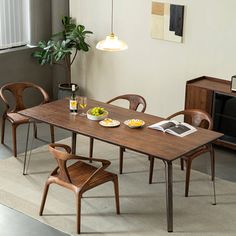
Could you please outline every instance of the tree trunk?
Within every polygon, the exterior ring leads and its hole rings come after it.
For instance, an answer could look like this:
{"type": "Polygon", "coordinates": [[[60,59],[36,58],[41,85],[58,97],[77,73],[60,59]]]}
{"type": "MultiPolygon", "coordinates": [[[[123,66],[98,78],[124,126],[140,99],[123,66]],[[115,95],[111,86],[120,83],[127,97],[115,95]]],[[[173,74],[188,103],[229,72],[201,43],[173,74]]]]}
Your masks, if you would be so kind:
{"type": "Polygon", "coordinates": [[[67,80],[68,84],[71,84],[71,67],[70,65],[67,69],[67,80]]]}
{"type": "Polygon", "coordinates": [[[70,86],[71,82],[71,68],[70,55],[68,55],[70,54],[66,55],[65,59],[65,63],[67,72],[67,82],[70,86]]]}

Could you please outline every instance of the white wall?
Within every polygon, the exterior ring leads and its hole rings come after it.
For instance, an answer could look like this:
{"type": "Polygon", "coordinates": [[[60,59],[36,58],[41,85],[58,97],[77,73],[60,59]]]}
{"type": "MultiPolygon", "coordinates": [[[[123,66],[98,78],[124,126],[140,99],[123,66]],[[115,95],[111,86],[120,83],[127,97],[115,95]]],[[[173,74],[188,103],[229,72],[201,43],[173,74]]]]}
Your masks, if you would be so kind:
{"type": "Polygon", "coordinates": [[[184,41],[182,44],[153,39],[150,36],[151,0],[114,0],[114,23],[115,33],[122,39],[126,41],[129,47],[127,51],[113,53],[97,51],[95,48],[96,43],[110,33],[110,16],[111,12],[110,8],[111,0],[70,0],[70,7],[71,15],[76,18],[79,23],[85,25],[87,29],[92,30],[95,34],[90,38],[91,48],[90,53],[81,53],[78,60],[73,67],[73,80],[81,85],[84,93],[88,96],[103,101],[120,94],[131,93],[136,93],[145,97],[147,101],[148,107],[147,112],[161,116],[166,116],[184,107],[185,85],[187,80],[204,75],[230,80],[231,76],[236,73],[236,62],[235,58],[236,40],[236,13],[235,15],[236,4],[236,0],[229,0],[225,1],[219,0],[174,0],[170,2],[185,5],[184,41]]]}

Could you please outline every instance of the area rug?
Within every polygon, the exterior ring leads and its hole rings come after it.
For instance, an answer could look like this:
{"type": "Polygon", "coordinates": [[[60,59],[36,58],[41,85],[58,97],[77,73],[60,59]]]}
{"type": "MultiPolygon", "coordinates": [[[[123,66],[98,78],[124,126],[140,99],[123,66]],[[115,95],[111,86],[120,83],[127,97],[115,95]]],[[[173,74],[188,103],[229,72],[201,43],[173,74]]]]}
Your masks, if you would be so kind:
{"type": "MultiPolygon", "coordinates": [[[[111,183],[107,183],[84,194],[82,201],[82,209],[81,228],[82,234],[97,235],[151,236],[164,235],[236,235],[236,184],[216,178],[217,202],[216,206],[211,205],[212,199],[212,186],[208,176],[196,171],[192,171],[190,187],[190,194],[189,198],[184,198],[184,172],[180,170],[179,165],[174,165],[174,232],[171,234],[166,232],[166,212],[164,167],[161,161],[155,161],[154,184],[148,185],[148,176],[149,162],[147,156],[126,150],[124,160],[124,174],[119,176],[121,215],[116,215],[113,187],[111,183]]],[[[56,163],[47,150],[47,145],[33,150],[27,177],[22,175],[23,155],[16,158],[12,157],[8,159],[0,161],[0,203],[24,213],[46,224],[72,235],[76,235],[76,211],[75,198],[72,192],[54,185],[50,187],[43,217],[38,215],[44,183],[51,170],[55,167],[56,163]]],[[[111,160],[110,171],[118,173],[118,160],[119,148],[115,146],[95,140],[94,156],[111,160]]],[[[77,152],[81,155],[88,155],[88,137],[78,136],[77,152]]],[[[70,143],[70,139],[60,141],[64,143],[70,143]]]]}

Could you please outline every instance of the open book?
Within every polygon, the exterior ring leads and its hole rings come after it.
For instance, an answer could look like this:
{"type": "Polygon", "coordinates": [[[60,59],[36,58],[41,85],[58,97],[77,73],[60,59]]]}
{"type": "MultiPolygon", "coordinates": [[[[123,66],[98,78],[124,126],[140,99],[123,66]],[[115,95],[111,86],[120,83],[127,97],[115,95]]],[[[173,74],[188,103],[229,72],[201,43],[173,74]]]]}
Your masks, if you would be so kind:
{"type": "Polygon", "coordinates": [[[164,120],[162,121],[149,126],[149,128],[155,129],[164,132],[180,137],[183,137],[192,133],[198,130],[192,126],[188,124],[183,122],[179,122],[174,120],[164,120]]]}

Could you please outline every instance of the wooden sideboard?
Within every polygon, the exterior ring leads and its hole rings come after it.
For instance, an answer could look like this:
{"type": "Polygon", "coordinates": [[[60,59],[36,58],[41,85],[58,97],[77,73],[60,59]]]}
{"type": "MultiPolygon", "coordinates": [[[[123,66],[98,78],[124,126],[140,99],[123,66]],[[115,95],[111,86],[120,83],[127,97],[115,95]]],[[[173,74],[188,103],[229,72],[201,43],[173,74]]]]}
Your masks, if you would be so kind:
{"type": "Polygon", "coordinates": [[[185,109],[201,109],[207,112],[212,116],[214,123],[214,130],[221,132],[225,134],[222,138],[216,141],[216,144],[236,150],[236,92],[232,92],[230,86],[232,82],[225,80],[211,77],[203,76],[198,78],[187,81],[186,85],[185,104],[185,109]]]}

